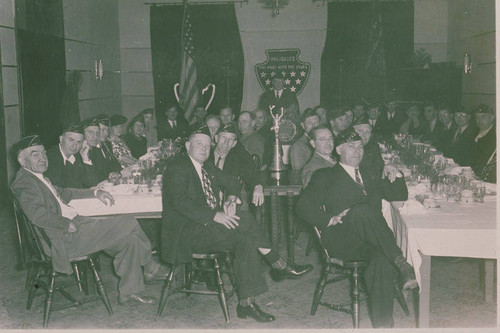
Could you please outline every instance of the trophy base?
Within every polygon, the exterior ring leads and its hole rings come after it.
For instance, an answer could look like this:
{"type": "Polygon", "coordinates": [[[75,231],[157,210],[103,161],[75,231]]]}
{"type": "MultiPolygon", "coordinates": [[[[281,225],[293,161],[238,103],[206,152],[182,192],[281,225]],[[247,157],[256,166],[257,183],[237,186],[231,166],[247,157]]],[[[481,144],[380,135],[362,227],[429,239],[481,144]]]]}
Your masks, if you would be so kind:
{"type": "Polygon", "coordinates": [[[274,170],[270,170],[271,174],[271,180],[270,178],[271,185],[276,186],[287,185],[288,183],[288,179],[286,170],[278,170],[280,171],[274,170]]]}

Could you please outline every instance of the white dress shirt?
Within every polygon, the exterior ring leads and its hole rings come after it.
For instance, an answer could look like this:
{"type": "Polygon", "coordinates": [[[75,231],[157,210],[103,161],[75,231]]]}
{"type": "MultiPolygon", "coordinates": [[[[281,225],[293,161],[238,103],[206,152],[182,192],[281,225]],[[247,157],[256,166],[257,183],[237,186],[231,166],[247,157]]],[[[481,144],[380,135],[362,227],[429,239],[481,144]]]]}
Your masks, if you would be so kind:
{"type": "Polygon", "coordinates": [[[168,120],[171,127],[174,128],[176,125],[176,120],[172,121],[173,120],[168,120]]]}
{"type": "Polygon", "coordinates": [[[66,165],[66,161],[67,161],[73,165],[75,161],[75,159],[74,155],[72,155],[68,158],[67,158],[62,150],[61,144],[59,144],[59,148],[62,156],[63,158],[63,163],[64,167],[66,165]]]}
{"type": "Polygon", "coordinates": [[[214,153],[214,159],[216,167],[218,167],[221,171],[223,168],[225,163],[225,159],[227,156],[227,154],[224,156],[219,155],[215,150],[214,153]]]}
{"type": "Polygon", "coordinates": [[[202,172],[202,164],[201,164],[197,161],[192,158],[192,157],[188,155],[192,162],[198,175],[201,182],[203,185],[202,172]]]}
{"type": "Polygon", "coordinates": [[[360,173],[359,172],[359,168],[355,168],[339,162],[339,163],[349,175],[356,183],[355,170],[356,169],[358,169],[359,177],[361,181],[361,184],[364,184],[363,180],[360,173]]]}

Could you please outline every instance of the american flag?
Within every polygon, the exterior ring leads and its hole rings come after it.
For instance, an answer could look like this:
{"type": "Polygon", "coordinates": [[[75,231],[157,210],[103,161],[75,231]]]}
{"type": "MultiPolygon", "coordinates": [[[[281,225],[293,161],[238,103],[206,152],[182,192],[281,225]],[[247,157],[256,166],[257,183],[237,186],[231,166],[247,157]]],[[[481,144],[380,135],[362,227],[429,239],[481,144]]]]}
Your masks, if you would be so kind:
{"type": "Polygon", "coordinates": [[[197,78],[196,65],[194,61],[193,54],[194,47],[193,44],[193,38],[192,27],[190,21],[190,15],[186,4],[184,7],[184,12],[182,32],[182,61],[180,85],[180,92],[179,101],[180,105],[184,110],[184,116],[189,121],[192,113],[199,99],[199,92],[197,78]]]}

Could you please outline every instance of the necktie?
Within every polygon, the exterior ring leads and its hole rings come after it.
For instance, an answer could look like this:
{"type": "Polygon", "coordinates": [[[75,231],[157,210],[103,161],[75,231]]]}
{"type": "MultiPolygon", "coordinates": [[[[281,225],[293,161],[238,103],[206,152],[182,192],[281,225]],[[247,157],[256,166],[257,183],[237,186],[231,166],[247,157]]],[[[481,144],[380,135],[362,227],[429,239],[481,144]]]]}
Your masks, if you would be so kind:
{"type": "Polygon", "coordinates": [[[461,128],[458,128],[456,132],[453,140],[453,144],[456,144],[460,135],[461,135],[461,128]]]}
{"type": "Polygon", "coordinates": [[[365,196],[367,194],[363,183],[362,182],[360,175],[359,170],[358,168],[355,168],[355,181],[358,186],[362,191],[365,196]]]}
{"type": "Polygon", "coordinates": [[[217,206],[217,199],[212,188],[211,182],[205,169],[202,166],[202,185],[203,191],[205,195],[207,204],[214,210],[217,206]]]}
{"type": "Polygon", "coordinates": [[[220,169],[221,171],[222,169],[222,168],[220,164],[221,160],[222,160],[221,156],[218,156],[216,164],[216,167],[220,169]]]}

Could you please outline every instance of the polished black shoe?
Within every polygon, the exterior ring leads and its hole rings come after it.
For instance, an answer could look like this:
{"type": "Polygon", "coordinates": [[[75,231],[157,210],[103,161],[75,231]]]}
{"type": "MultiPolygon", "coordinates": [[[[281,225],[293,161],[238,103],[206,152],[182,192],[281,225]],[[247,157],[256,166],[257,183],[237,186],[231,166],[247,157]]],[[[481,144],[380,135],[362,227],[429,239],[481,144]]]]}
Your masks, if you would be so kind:
{"type": "Polygon", "coordinates": [[[401,283],[402,289],[413,289],[418,287],[418,285],[413,267],[402,257],[398,257],[394,262],[398,269],[401,275],[401,283]]]}
{"type": "Polygon", "coordinates": [[[312,270],[313,266],[308,264],[308,265],[287,264],[286,268],[282,270],[275,269],[271,269],[270,274],[271,277],[274,281],[279,282],[285,279],[297,279],[308,272],[312,270]]]}
{"type": "Polygon", "coordinates": [[[275,321],[275,316],[272,315],[267,313],[263,312],[258,305],[254,302],[251,305],[247,306],[242,306],[238,304],[237,307],[237,314],[238,318],[240,318],[244,319],[249,317],[254,319],[258,322],[268,322],[275,321]]]}
{"type": "Polygon", "coordinates": [[[149,272],[144,272],[143,277],[146,284],[152,283],[156,281],[163,281],[167,278],[169,274],[169,270],[165,267],[160,265],[159,264],[155,271],[149,272]]]}

